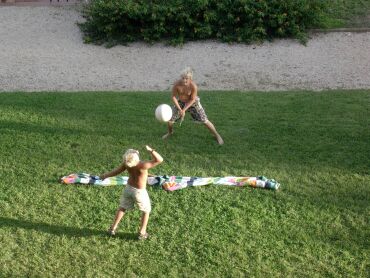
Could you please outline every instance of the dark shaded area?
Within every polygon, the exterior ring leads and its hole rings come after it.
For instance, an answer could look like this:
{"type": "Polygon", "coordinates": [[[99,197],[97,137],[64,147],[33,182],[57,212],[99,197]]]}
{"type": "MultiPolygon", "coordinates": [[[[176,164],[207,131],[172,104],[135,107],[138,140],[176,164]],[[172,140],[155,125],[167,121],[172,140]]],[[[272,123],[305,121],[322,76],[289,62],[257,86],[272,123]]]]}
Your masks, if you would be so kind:
{"type": "MultiPolygon", "coordinates": [[[[26,220],[8,218],[4,217],[0,217],[0,226],[1,228],[5,227],[19,229],[33,230],[39,232],[51,234],[58,236],[65,236],[73,238],[78,237],[91,237],[96,236],[105,237],[109,238],[110,237],[105,230],[99,230],[87,228],[67,227],[69,226],[54,225],[46,223],[38,222],[34,222],[26,220]]],[[[137,240],[137,234],[133,233],[119,233],[114,237],[117,238],[127,240],[137,240]]]]}

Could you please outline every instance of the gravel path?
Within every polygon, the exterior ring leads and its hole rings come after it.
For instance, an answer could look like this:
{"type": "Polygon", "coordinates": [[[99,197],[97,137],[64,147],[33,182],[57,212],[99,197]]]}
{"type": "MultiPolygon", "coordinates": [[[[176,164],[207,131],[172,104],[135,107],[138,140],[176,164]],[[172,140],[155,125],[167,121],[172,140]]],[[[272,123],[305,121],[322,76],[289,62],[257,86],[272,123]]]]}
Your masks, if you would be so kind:
{"type": "Polygon", "coordinates": [[[278,40],[260,45],[230,45],[214,42],[201,42],[189,43],[180,48],[157,44],[150,46],[140,43],[135,43],[128,46],[118,46],[108,49],[101,46],[83,44],[81,32],[75,22],[83,21],[75,6],[2,6],[0,10],[0,91],[81,91],[90,90],[139,91],[168,90],[183,68],[188,65],[194,69],[195,79],[201,90],[281,90],[304,89],[317,90],[342,88],[347,89],[370,89],[370,32],[358,33],[319,33],[313,34],[306,47],[294,40],[278,40]]]}

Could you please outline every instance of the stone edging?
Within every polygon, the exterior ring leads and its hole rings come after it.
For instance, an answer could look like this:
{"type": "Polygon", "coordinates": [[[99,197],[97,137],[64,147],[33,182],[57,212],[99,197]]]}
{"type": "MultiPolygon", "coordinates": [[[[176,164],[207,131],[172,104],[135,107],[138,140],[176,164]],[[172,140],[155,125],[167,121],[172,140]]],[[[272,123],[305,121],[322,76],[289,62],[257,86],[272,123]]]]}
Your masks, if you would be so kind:
{"type": "Polygon", "coordinates": [[[323,33],[340,32],[352,32],[359,33],[366,32],[370,32],[370,28],[335,28],[331,29],[312,29],[308,30],[309,32],[314,33],[323,33]]]}

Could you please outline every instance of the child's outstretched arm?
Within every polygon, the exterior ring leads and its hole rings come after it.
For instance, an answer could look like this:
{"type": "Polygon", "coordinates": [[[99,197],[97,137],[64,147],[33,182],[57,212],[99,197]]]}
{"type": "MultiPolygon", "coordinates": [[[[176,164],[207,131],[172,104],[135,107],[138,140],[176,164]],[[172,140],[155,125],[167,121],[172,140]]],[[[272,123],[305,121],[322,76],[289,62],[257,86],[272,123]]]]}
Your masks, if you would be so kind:
{"type": "Polygon", "coordinates": [[[100,179],[103,180],[106,178],[110,177],[115,176],[121,173],[126,169],[124,164],[122,163],[120,166],[113,170],[109,172],[105,173],[101,175],[100,174],[100,179]]]}

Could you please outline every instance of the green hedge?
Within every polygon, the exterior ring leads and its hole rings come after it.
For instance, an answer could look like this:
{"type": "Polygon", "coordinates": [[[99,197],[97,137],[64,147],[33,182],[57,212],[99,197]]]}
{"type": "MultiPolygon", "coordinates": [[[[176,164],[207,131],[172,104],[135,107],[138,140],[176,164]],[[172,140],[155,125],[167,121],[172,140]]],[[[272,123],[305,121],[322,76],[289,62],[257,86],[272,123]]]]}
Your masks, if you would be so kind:
{"type": "Polygon", "coordinates": [[[306,29],[319,24],[326,5],[324,0],[150,0],[92,0],[85,8],[83,13],[86,21],[80,25],[85,37],[85,42],[106,43],[112,44],[139,41],[151,42],[158,41],[167,41],[173,44],[181,44],[187,41],[209,39],[216,39],[226,42],[242,42],[247,43],[275,38],[290,37],[304,40],[306,29]]]}

